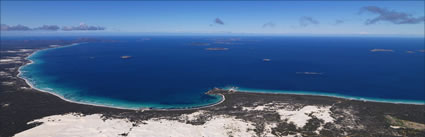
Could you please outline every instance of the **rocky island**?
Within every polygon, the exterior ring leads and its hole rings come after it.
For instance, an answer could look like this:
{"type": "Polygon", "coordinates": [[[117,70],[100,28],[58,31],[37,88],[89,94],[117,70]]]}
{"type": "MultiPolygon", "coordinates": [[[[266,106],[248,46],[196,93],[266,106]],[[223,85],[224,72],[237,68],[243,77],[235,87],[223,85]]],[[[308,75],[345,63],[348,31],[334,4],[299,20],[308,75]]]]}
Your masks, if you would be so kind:
{"type": "Polygon", "coordinates": [[[119,58],[124,59],[128,59],[132,57],[130,56],[122,56],[119,58]]]}
{"type": "Polygon", "coordinates": [[[226,51],[229,49],[227,48],[207,48],[204,50],[213,51],[226,51]]]}
{"type": "Polygon", "coordinates": [[[373,49],[369,51],[373,52],[394,52],[394,50],[390,49],[373,49]]]}

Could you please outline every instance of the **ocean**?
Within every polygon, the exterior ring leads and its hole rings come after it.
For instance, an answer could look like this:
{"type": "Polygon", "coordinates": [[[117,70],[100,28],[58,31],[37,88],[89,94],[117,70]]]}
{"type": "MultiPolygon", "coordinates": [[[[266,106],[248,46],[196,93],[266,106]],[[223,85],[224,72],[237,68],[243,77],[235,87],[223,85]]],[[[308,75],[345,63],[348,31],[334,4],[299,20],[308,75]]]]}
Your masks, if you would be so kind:
{"type": "Polygon", "coordinates": [[[241,36],[150,36],[141,37],[129,36],[127,37],[108,37],[115,42],[92,42],[61,48],[55,48],[39,51],[28,58],[35,62],[21,68],[21,76],[27,79],[35,87],[62,96],[67,99],[78,102],[126,108],[139,108],[143,107],[162,108],[186,108],[203,106],[221,101],[221,97],[203,94],[214,87],[223,88],[235,88],[242,91],[322,95],[377,101],[411,103],[417,103],[424,104],[425,97],[424,58],[424,38],[366,37],[339,37],[241,36]]]}

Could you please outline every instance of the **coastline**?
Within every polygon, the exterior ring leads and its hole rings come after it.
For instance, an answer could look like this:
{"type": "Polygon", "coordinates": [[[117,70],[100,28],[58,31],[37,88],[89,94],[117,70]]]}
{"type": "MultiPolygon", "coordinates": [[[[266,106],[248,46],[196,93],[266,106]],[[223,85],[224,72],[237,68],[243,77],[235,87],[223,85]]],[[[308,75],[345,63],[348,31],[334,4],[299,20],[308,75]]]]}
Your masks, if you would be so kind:
{"type": "MultiPolygon", "coordinates": [[[[135,111],[144,109],[149,107],[132,108],[121,107],[106,105],[90,103],[75,101],[66,98],[61,95],[58,94],[50,91],[48,91],[35,87],[29,80],[22,76],[22,73],[21,68],[34,63],[34,61],[30,59],[29,58],[34,55],[40,52],[40,51],[44,51],[59,48],[64,48],[78,45],[87,43],[88,42],[85,42],[81,43],[75,43],[63,46],[44,48],[46,49],[39,49],[34,51],[24,59],[30,62],[22,65],[18,68],[18,74],[15,76],[17,77],[24,80],[26,84],[30,86],[33,89],[56,96],[65,101],[72,103],[78,104],[95,106],[99,107],[103,107],[119,109],[128,110],[135,110],[135,111]]],[[[225,101],[225,96],[221,94],[216,94],[220,96],[221,96],[221,100],[216,103],[205,105],[192,107],[184,108],[153,108],[148,110],[161,110],[165,111],[172,110],[191,110],[205,108],[214,106],[220,104],[225,101]]]]}
{"type": "MultiPolygon", "coordinates": [[[[416,105],[425,105],[425,102],[420,103],[415,101],[401,101],[403,100],[398,101],[394,99],[385,99],[379,100],[379,98],[374,98],[376,99],[371,98],[354,96],[333,95],[329,94],[322,94],[314,92],[302,91],[298,91],[302,93],[296,93],[293,91],[286,92],[282,90],[269,90],[272,91],[276,91],[274,92],[268,92],[267,90],[255,89],[251,89],[256,91],[244,90],[243,90],[231,89],[237,92],[248,93],[270,94],[297,95],[304,96],[302,95],[314,96],[325,97],[329,97],[333,98],[349,100],[358,101],[369,102],[382,103],[397,104],[416,105]],[[304,93],[301,92],[306,92],[304,93]]],[[[225,88],[225,90],[230,90],[226,88],[225,88]]]]}
{"type": "Polygon", "coordinates": [[[50,47],[48,48],[35,50],[34,52],[29,55],[30,56],[25,57],[25,60],[29,61],[29,63],[26,63],[18,68],[18,73],[16,76],[21,79],[23,79],[26,83],[28,85],[33,89],[38,90],[38,91],[50,94],[60,98],[61,99],[68,102],[73,103],[85,105],[89,105],[101,107],[106,107],[119,109],[132,110],[137,110],[135,109],[123,108],[103,105],[93,104],[92,104],[81,102],[74,101],[67,99],[64,97],[56,93],[55,93],[41,89],[38,88],[33,85],[29,80],[22,76],[21,77],[22,73],[21,68],[34,63],[34,61],[30,59],[29,58],[34,55],[41,51],[43,51],[55,48],[62,48],[66,47],[75,46],[83,43],[74,43],[72,44],[59,47],[50,47]]]}
{"type": "Polygon", "coordinates": [[[212,107],[220,104],[224,102],[225,100],[225,96],[223,94],[217,93],[215,94],[221,96],[221,100],[218,102],[213,104],[202,106],[196,107],[180,108],[153,108],[148,110],[154,110],[169,111],[173,111],[188,110],[194,110],[206,108],[212,107]]]}

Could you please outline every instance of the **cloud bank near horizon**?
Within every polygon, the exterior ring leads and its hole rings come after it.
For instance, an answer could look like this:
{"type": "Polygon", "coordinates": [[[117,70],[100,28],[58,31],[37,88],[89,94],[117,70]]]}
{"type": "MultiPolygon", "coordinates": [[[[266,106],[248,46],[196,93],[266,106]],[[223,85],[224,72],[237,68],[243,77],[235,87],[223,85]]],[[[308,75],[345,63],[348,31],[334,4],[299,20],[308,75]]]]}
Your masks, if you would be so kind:
{"type": "Polygon", "coordinates": [[[97,26],[91,26],[84,23],[80,23],[80,25],[76,26],[63,26],[62,28],[57,25],[44,25],[39,27],[33,28],[31,28],[27,26],[19,24],[17,25],[11,25],[1,24],[1,31],[56,31],[60,30],[65,31],[92,31],[103,30],[107,29],[105,27],[97,26]]]}
{"type": "Polygon", "coordinates": [[[14,26],[10,26],[5,24],[1,24],[1,28],[0,30],[3,31],[27,31],[31,30],[29,27],[22,25],[19,24],[14,26]]]}
{"type": "Polygon", "coordinates": [[[80,23],[80,25],[78,26],[66,26],[62,27],[62,30],[67,31],[81,30],[85,31],[84,30],[90,31],[97,30],[105,30],[105,27],[97,26],[90,26],[84,23],[80,23]]]}

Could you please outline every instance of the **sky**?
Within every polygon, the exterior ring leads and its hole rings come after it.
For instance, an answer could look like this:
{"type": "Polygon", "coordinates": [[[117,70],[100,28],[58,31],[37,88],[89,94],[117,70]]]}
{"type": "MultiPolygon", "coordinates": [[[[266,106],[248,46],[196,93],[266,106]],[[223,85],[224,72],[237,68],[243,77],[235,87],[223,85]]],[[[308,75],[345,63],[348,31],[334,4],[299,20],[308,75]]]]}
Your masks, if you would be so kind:
{"type": "Polygon", "coordinates": [[[174,2],[164,1],[155,2],[151,1],[112,1],[108,2],[96,1],[64,1],[60,2],[48,1],[1,1],[1,13],[2,35],[55,34],[79,34],[83,33],[104,34],[210,34],[247,34],[294,35],[389,35],[412,36],[424,36],[424,1],[346,1],[342,2],[332,1],[249,1],[206,1],[202,2],[188,1],[178,1],[174,2]]]}

